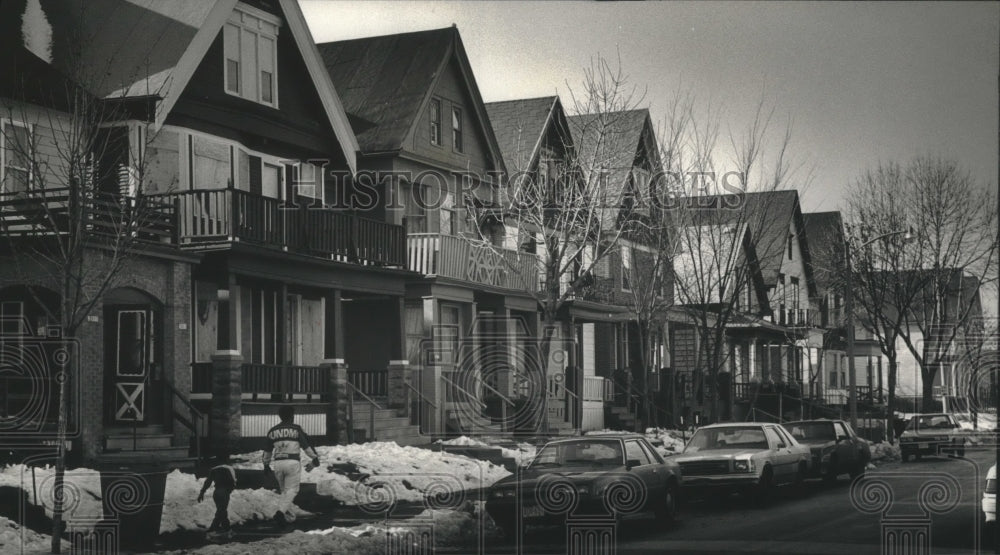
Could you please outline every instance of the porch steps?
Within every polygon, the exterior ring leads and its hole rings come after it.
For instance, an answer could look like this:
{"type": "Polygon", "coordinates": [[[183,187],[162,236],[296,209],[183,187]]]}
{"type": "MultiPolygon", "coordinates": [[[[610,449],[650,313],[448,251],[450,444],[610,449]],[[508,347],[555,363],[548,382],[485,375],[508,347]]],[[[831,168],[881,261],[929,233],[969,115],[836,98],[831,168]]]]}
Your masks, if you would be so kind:
{"type": "MultiPolygon", "coordinates": [[[[383,408],[374,410],[374,441],[392,441],[402,446],[420,445],[429,443],[429,438],[421,435],[419,426],[410,423],[410,418],[406,416],[400,416],[395,408],[383,408]]],[[[369,430],[371,421],[370,405],[366,402],[354,402],[353,407],[353,420],[352,425],[355,441],[360,443],[370,441],[372,436],[369,430]]],[[[380,401],[380,405],[384,407],[386,403],[380,401]]]]}
{"type": "Polygon", "coordinates": [[[619,406],[605,406],[605,426],[610,429],[614,429],[626,431],[636,431],[636,420],[627,407],[619,406]]]}
{"type": "Polygon", "coordinates": [[[162,425],[150,425],[133,429],[129,427],[110,427],[105,429],[103,452],[99,457],[99,462],[114,463],[159,463],[174,467],[194,467],[195,459],[191,457],[189,446],[173,446],[173,435],[166,431],[162,425]]]}

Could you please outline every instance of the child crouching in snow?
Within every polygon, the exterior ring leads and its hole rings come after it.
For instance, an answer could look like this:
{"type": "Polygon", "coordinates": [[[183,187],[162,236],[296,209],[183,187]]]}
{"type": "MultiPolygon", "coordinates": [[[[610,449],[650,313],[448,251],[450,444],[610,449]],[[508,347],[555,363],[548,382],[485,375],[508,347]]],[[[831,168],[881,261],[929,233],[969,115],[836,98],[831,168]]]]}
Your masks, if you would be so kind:
{"type": "Polygon", "coordinates": [[[231,495],[236,485],[236,475],[234,467],[230,465],[228,455],[219,455],[215,461],[216,465],[211,470],[198,496],[198,502],[202,502],[206,491],[214,482],[215,488],[212,496],[216,506],[215,517],[208,531],[209,533],[218,532],[230,534],[230,524],[228,514],[228,507],[231,495]]]}

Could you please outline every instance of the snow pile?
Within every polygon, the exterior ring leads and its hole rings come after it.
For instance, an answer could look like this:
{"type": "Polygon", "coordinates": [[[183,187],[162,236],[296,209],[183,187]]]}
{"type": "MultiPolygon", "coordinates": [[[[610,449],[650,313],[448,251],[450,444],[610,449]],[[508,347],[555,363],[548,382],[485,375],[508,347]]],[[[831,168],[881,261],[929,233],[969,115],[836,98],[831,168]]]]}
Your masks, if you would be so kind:
{"type": "MultiPolygon", "coordinates": [[[[215,507],[212,497],[212,487],[206,493],[204,502],[197,503],[197,496],[204,482],[192,475],[175,470],[168,475],[161,524],[160,533],[170,532],[178,530],[207,529],[214,518],[215,507]]],[[[232,493],[228,510],[230,521],[235,524],[247,521],[270,519],[279,509],[279,496],[274,490],[262,489],[237,489],[232,493]]],[[[299,516],[311,515],[293,505],[292,510],[299,516]]]]}
{"type": "Polygon", "coordinates": [[[462,510],[428,510],[411,519],[375,525],[368,524],[352,527],[334,527],[329,529],[304,532],[298,531],[281,536],[247,544],[236,543],[217,545],[208,545],[197,549],[168,552],[173,554],[240,555],[247,553],[285,554],[290,553],[350,553],[354,555],[375,555],[390,552],[415,552],[422,551],[417,544],[419,534],[430,532],[433,536],[434,548],[457,547],[468,547],[472,553],[480,529],[477,521],[481,507],[473,511],[470,506],[462,510]]]}
{"type": "MultiPolygon", "coordinates": [[[[204,481],[193,475],[174,470],[167,475],[161,522],[160,533],[189,529],[206,529],[214,518],[215,507],[211,495],[211,488],[206,494],[205,501],[198,503],[197,496],[204,481]]],[[[64,477],[68,499],[66,510],[67,520],[71,525],[76,521],[92,523],[101,519],[103,511],[102,496],[99,471],[85,468],[66,470],[64,477]]],[[[54,483],[54,469],[50,467],[35,467],[35,481],[38,491],[38,499],[35,498],[32,482],[31,468],[23,465],[11,465],[0,471],[0,486],[21,487],[27,494],[29,503],[43,506],[50,518],[52,514],[52,487],[54,483]]],[[[229,507],[230,520],[235,523],[257,519],[269,519],[278,509],[278,496],[276,492],[263,489],[233,491],[229,507]]],[[[311,513],[293,507],[298,515],[307,515],[311,513]]]]}
{"type": "MultiPolygon", "coordinates": [[[[684,440],[685,436],[681,431],[658,428],[647,428],[645,432],[646,437],[661,455],[671,455],[679,453],[684,450],[685,442],[684,440]]],[[[687,438],[691,435],[687,433],[687,438]]]]}
{"type": "Polygon", "coordinates": [[[50,536],[40,534],[29,529],[21,527],[19,524],[4,517],[0,516],[0,553],[22,553],[34,551],[43,551],[48,552],[51,540],[50,536]]]}
{"type": "Polygon", "coordinates": [[[871,462],[888,462],[901,460],[901,453],[898,445],[893,445],[887,442],[873,443],[869,441],[869,443],[871,450],[871,462]]]}
{"type": "Polygon", "coordinates": [[[535,458],[537,451],[537,447],[529,443],[518,443],[515,449],[507,448],[501,448],[503,456],[507,458],[513,458],[520,467],[530,462],[535,458]]]}
{"type": "Polygon", "coordinates": [[[463,436],[447,440],[438,440],[434,443],[443,445],[454,446],[488,447],[488,444],[483,441],[463,436]]]}
{"type": "MultiPolygon", "coordinates": [[[[372,443],[316,447],[322,465],[312,471],[303,473],[302,483],[315,483],[319,495],[330,496],[348,505],[379,504],[391,501],[420,501],[427,495],[453,494],[459,491],[474,490],[487,487],[510,473],[501,466],[459,455],[406,446],[402,447],[393,442],[370,442],[372,443]],[[355,481],[344,475],[328,470],[329,465],[339,465],[350,464],[356,467],[359,473],[370,475],[360,481],[355,481]]],[[[262,450],[241,456],[250,462],[236,464],[240,468],[262,469],[262,450]]]]}
{"type": "Polygon", "coordinates": [[[593,430],[584,432],[584,435],[632,435],[636,432],[625,431],[619,430],[603,429],[601,430],[593,430]]]}

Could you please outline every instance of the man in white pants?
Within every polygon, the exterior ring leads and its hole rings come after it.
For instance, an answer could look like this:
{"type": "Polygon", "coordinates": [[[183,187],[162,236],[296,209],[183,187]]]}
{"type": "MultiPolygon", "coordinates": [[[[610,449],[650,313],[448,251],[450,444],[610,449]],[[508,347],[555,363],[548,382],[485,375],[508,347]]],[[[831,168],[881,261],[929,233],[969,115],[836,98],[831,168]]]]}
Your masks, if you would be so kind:
{"type": "Polygon", "coordinates": [[[269,430],[267,437],[269,446],[263,457],[265,475],[273,473],[277,481],[280,495],[280,506],[273,519],[279,524],[287,524],[295,520],[295,515],[290,509],[299,490],[302,470],[300,459],[300,451],[312,458],[311,464],[306,467],[307,471],[320,465],[317,453],[310,445],[307,435],[302,428],[294,423],[294,406],[286,405],[279,408],[280,423],[269,430]],[[273,471],[271,463],[273,459],[273,471]]]}

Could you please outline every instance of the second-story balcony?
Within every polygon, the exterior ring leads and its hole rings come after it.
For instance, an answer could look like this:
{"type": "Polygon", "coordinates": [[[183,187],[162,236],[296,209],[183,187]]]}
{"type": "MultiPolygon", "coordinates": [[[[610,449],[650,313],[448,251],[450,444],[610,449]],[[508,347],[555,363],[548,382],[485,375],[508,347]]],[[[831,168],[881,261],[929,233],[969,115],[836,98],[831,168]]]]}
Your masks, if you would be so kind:
{"type": "Polygon", "coordinates": [[[441,276],[514,290],[535,292],[538,286],[537,256],[529,253],[496,247],[472,238],[433,233],[411,233],[407,238],[408,269],[427,275],[441,276]]]}
{"type": "Polygon", "coordinates": [[[235,189],[193,190],[161,195],[173,203],[178,225],[177,235],[180,246],[190,248],[208,248],[240,242],[339,261],[382,266],[405,266],[405,231],[403,227],[323,207],[288,206],[282,200],[235,189]]]}

